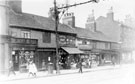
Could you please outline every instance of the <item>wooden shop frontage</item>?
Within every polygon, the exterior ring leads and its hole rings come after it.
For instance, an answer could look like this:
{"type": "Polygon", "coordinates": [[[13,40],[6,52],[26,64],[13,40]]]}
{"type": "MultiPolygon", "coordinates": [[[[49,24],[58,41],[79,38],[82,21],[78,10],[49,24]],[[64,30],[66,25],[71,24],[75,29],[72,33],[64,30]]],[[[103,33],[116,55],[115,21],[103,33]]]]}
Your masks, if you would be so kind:
{"type": "Polygon", "coordinates": [[[30,60],[36,61],[35,60],[36,57],[35,56],[38,40],[36,39],[32,39],[18,38],[13,38],[12,36],[11,41],[12,53],[12,57],[14,68],[15,71],[26,72],[28,68],[28,64],[30,60]]]}

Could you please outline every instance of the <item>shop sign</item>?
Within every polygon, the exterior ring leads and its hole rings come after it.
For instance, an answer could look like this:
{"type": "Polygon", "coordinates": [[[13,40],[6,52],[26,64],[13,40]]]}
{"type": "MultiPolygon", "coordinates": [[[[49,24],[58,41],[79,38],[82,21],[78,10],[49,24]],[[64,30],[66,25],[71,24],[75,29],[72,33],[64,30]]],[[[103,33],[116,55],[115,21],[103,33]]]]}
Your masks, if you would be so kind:
{"type": "Polygon", "coordinates": [[[28,44],[37,45],[37,40],[35,39],[30,39],[18,38],[12,38],[11,41],[12,43],[19,44],[28,44]]]}
{"type": "Polygon", "coordinates": [[[88,56],[86,55],[82,55],[81,58],[88,58],[88,56]]]}

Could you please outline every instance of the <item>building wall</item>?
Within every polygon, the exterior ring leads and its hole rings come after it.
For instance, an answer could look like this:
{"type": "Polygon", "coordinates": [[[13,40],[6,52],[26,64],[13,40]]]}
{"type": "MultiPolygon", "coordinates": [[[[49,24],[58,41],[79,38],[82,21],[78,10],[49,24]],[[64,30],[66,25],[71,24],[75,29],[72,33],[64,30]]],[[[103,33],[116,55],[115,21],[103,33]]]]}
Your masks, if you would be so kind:
{"type": "Polygon", "coordinates": [[[108,49],[106,50],[111,49],[111,45],[110,42],[105,42],[95,41],[84,39],[76,39],[76,46],[83,45],[93,45],[91,46],[95,49],[108,49]]]}
{"type": "Polygon", "coordinates": [[[12,28],[11,32],[12,30],[12,36],[19,38],[24,38],[22,36],[22,32],[20,31],[29,31],[30,33],[30,38],[33,39],[38,39],[38,47],[44,48],[45,47],[56,47],[55,40],[55,34],[53,33],[51,33],[51,43],[43,43],[43,37],[42,33],[44,32],[32,30],[25,29],[13,28],[12,28]]]}
{"type": "Polygon", "coordinates": [[[76,39],[75,45],[78,46],[80,45],[78,44],[82,44],[82,40],[80,39],[76,39]]]}
{"type": "Polygon", "coordinates": [[[98,41],[96,42],[95,43],[95,47],[93,48],[98,49],[103,49],[107,50],[111,49],[111,43],[109,42],[102,42],[98,41]]]}
{"type": "Polygon", "coordinates": [[[106,49],[105,44],[106,43],[100,42],[96,42],[96,49],[106,49]]]}
{"type": "Polygon", "coordinates": [[[56,47],[55,38],[55,34],[53,33],[51,33],[51,43],[43,43],[43,37],[42,33],[44,32],[35,31],[31,31],[31,38],[36,39],[38,39],[38,47],[42,47],[40,48],[44,47],[42,48],[47,47],[56,47]]]}
{"type": "MultiPolygon", "coordinates": [[[[55,48],[56,46],[56,44],[55,41],[56,43],[55,38],[56,38],[55,33],[51,33],[50,31],[51,35],[51,42],[49,43],[44,43],[43,40],[43,34],[42,36],[43,32],[42,31],[30,30],[26,29],[12,28],[11,32],[12,30],[12,36],[15,37],[19,38],[23,38],[22,35],[22,31],[29,31],[30,33],[30,38],[33,39],[38,39],[38,47],[43,48],[47,47],[48,49],[50,47],[55,48]]],[[[62,46],[75,46],[75,36],[66,34],[59,34],[59,39],[58,39],[59,41],[59,45],[62,46]]]]}
{"type": "Polygon", "coordinates": [[[134,29],[130,27],[122,26],[123,29],[121,30],[123,30],[121,35],[122,37],[122,47],[125,48],[131,49],[135,49],[135,43],[134,45],[135,41],[135,30],[134,29]]]}
{"type": "Polygon", "coordinates": [[[6,75],[8,71],[9,67],[9,60],[11,56],[10,53],[11,55],[10,50],[9,35],[9,30],[10,30],[8,26],[9,22],[9,16],[8,18],[9,14],[9,11],[8,13],[9,9],[8,7],[7,9],[7,5],[6,0],[2,0],[1,2],[0,0],[0,75],[4,75],[5,74],[6,75]]]}
{"type": "Polygon", "coordinates": [[[91,42],[90,40],[81,38],[77,38],[75,44],[76,46],[83,45],[81,44],[86,45],[91,45],[92,44],[92,40],[91,42]]]}
{"type": "Polygon", "coordinates": [[[111,49],[120,49],[121,46],[119,45],[121,44],[115,43],[111,43],[111,49]]]}
{"type": "Polygon", "coordinates": [[[68,47],[74,47],[75,45],[75,36],[64,34],[59,34],[58,39],[59,37],[59,46],[68,46],[66,47],[70,46],[68,47]]]}
{"type": "Polygon", "coordinates": [[[121,28],[118,22],[117,22],[106,17],[99,17],[96,21],[96,30],[99,31],[100,31],[104,34],[112,39],[112,40],[117,41],[119,42],[121,38],[120,36],[121,32],[121,28]]]}

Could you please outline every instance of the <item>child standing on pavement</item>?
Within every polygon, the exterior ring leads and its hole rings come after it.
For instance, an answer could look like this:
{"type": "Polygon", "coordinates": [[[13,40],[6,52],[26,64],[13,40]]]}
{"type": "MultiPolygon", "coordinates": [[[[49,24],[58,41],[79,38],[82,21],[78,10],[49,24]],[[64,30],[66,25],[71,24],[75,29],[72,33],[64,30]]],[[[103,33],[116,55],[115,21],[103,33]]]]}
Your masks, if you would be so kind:
{"type": "Polygon", "coordinates": [[[9,62],[9,69],[8,76],[9,76],[11,72],[15,75],[16,75],[14,71],[13,63],[11,59],[9,62]]]}
{"type": "Polygon", "coordinates": [[[32,75],[32,76],[36,77],[37,69],[35,63],[32,62],[34,61],[30,61],[29,68],[29,77],[31,73],[32,75]]]}

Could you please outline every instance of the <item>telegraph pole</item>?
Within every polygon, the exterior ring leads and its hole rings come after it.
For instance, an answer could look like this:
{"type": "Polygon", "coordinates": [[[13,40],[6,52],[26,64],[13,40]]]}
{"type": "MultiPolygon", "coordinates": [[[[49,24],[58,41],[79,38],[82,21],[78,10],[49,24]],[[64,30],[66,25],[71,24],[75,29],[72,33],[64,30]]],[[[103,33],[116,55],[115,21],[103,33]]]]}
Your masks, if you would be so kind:
{"type": "Polygon", "coordinates": [[[60,72],[59,63],[59,59],[58,46],[59,48],[58,43],[58,27],[59,19],[59,15],[60,11],[57,9],[62,9],[76,6],[86,4],[92,2],[98,3],[99,0],[92,0],[81,3],[70,5],[69,5],[62,7],[58,8],[56,5],[56,0],[54,0],[54,9],[55,23],[55,27],[56,41],[56,73],[59,74],[60,72]]]}
{"type": "Polygon", "coordinates": [[[60,72],[59,64],[59,60],[58,47],[58,23],[59,19],[58,12],[56,4],[56,0],[54,0],[54,6],[55,20],[55,27],[56,41],[56,73],[59,74],[60,72]]]}

